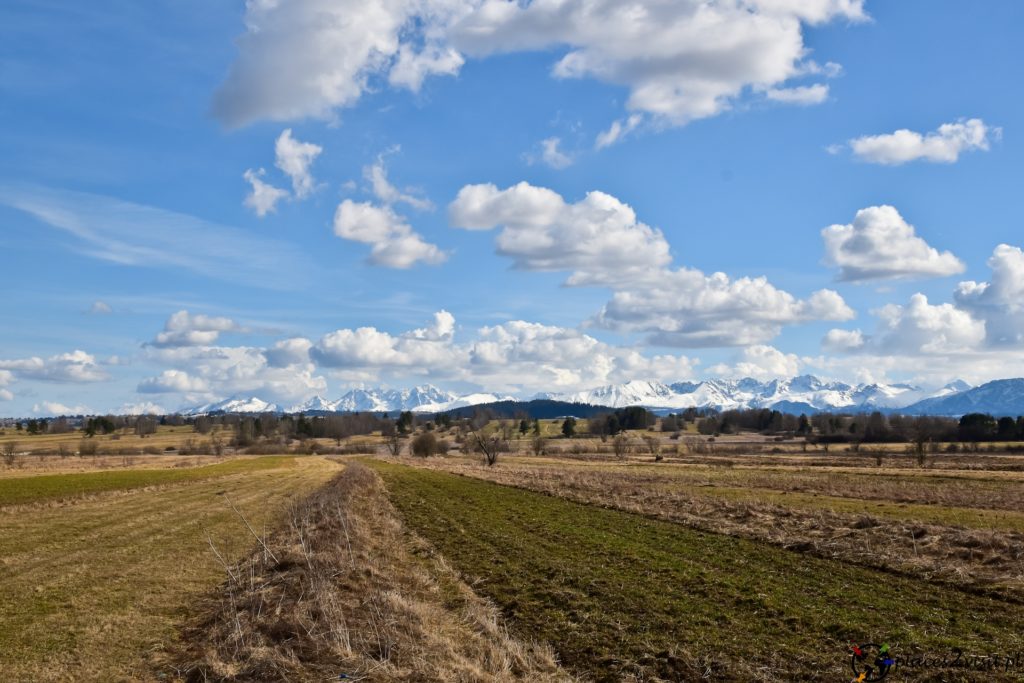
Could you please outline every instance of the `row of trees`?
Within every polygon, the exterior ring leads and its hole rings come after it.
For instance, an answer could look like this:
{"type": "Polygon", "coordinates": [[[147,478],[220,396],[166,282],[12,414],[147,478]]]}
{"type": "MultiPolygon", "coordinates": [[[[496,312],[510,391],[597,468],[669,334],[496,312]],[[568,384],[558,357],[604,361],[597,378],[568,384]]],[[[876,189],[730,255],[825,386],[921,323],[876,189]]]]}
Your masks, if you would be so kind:
{"type": "Polygon", "coordinates": [[[1024,417],[1003,417],[998,419],[985,413],[972,413],[959,418],[924,416],[887,415],[877,411],[867,414],[840,414],[824,412],[808,416],[804,414],[798,416],[770,409],[727,410],[719,414],[704,417],[698,421],[698,430],[704,435],[737,433],[741,431],[753,431],[768,435],[780,435],[802,436],[824,443],[876,443],[1009,441],[1024,440],[1024,417]]]}

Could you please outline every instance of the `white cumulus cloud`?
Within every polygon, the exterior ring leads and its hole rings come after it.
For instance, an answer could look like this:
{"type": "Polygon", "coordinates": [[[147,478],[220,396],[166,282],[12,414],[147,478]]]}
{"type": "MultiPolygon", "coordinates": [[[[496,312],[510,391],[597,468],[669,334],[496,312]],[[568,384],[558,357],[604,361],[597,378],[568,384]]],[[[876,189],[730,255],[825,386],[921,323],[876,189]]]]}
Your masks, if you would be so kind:
{"type": "Polygon", "coordinates": [[[160,405],[150,401],[143,401],[134,403],[125,403],[115,410],[115,414],[122,415],[164,415],[170,412],[160,405]]]}
{"type": "Polygon", "coordinates": [[[32,410],[33,413],[45,416],[78,415],[86,415],[92,412],[87,406],[81,405],[68,406],[58,402],[46,401],[40,403],[34,404],[32,410]]]}
{"type": "Polygon", "coordinates": [[[804,104],[822,96],[815,85],[788,87],[790,79],[828,74],[808,59],[803,27],[838,20],[864,20],[863,0],[732,0],[723,3],[698,0],[648,0],[626,3],[615,0],[573,0],[521,2],[502,0],[388,0],[380,3],[351,0],[263,0],[246,3],[245,32],[238,40],[238,57],[213,101],[213,113],[230,127],[264,119],[283,121],[312,117],[331,119],[338,109],[354,105],[373,84],[384,79],[392,85],[418,91],[427,75],[456,75],[466,59],[502,53],[554,50],[557,56],[551,71],[555,78],[591,78],[628,88],[627,110],[669,126],[719,114],[748,92],[787,93],[776,97],[804,104]]]}
{"type": "Polygon", "coordinates": [[[498,253],[512,258],[516,268],[539,271],[571,271],[568,285],[612,284],[647,277],[652,269],[667,265],[671,259],[668,245],[661,232],[638,221],[633,209],[612,196],[598,191],[589,192],[580,202],[568,203],[555,191],[521,182],[502,191],[492,184],[464,186],[449,207],[450,222],[455,227],[472,230],[487,230],[502,226],[496,240],[498,253]]]}
{"type": "Polygon", "coordinates": [[[337,208],[334,218],[334,232],[338,237],[371,245],[372,249],[368,260],[371,264],[400,269],[406,269],[420,262],[435,266],[445,261],[448,257],[439,247],[426,241],[408,225],[404,217],[396,213],[388,206],[379,206],[366,202],[357,202],[346,199],[337,208]]]}
{"type": "Polygon", "coordinates": [[[828,331],[822,341],[822,347],[827,351],[845,353],[855,351],[863,348],[866,342],[865,337],[862,331],[858,329],[854,330],[847,330],[835,328],[828,331]]]}
{"type": "Polygon", "coordinates": [[[193,315],[186,310],[181,310],[171,315],[166,322],[164,330],[156,335],[155,339],[150,343],[154,346],[161,347],[200,346],[214,344],[222,332],[243,331],[242,327],[232,319],[225,317],[214,317],[201,314],[193,315]]]}
{"type": "Polygon", "coordinates": [[[770,345],[753,345],[743,349],[740,359],[733,365],[721,364],[708,368],[708,373],[714,376],[737,378],[751,377],[756,379],[765,380],[777,378],[789,378],[798,374],[803,364],[798,355],[785,353],[770,345]]]}
{"type": "Polygon", "coordinates": [[[0,360],[0,370],[9,371],[19,379],[31,379],[67,383],[84,383],[104,381],[110,377],[92,355],[80,350],[76,350],[69,353],[55,355],[45,359],[38,357],[10,360],[0,360]]]}
{"type": "Polygon", "coordinates": [[[1024,252],[1018,247],[1000,243],[987,262],[992,272],[991,282],[964,281],[959,284],[955,293],[955,300],[959,306],[986,322],[988,343],[995,346],[1020,345],[1024,340],[1024,252]]]}
{"type": "Polygon", "coordinates": [[[306,363],[310,360],[309,353],[312,343],[309,339],[301,337],[295,337],[276,342],[264,352],[270,367],[284,368],[295,365],[306,363]]]}
{"type": "Polygon", "coordinates": [[[388,74],[388,80],[391,85],[404,87],[414,92],[419,91],[425,78],[430,75],[456,75],[466,60],[452,46],[429,45],[418,51],[408,45],[401,45],[397,57],[388,74]]]}
{"type": "Polygon", "coordinates": [[[517,320],[480,328],[461,344],[455,338],[455,318],[446,311],[438,311],[430,326],[394,334],[371,327],[337,330],[323,336],[312,348],[311,355],[320,366],[331,369],[334,374],[349,381],[372,381],[378,383],[396,379],[408,381],[409,375],[427,377],[434,381],[457,381],[478,386],[489,391],[524,392],[585,389],[601,384],[626,381],[640,377],[673,381],[692,376],[697,361],[686,357],[668,354],[648,356],[633,348],[611,345],[575,329],[517,320]]]}
{"type": "Polygon", "coordinates": [[[942,277],[964,272],[965,265],[949,251],[940,252],[916,234],[914,227],[905,220],[893,206],[882,205],[869,207],[858,211],[852,223],[843,225],[832,225],[822,230],[827,264],[840,268],[839,279],[846,281],[860,281],[907,278],[942,277]]]}
{"type": "Polygon", "coordinates": [[[258,396],[267,400],[289,404],[324,392],[327,387],[326,380],[315,372],[316,368],[309,359],[294,358],[295,362],[280,366],[271,362],[272,352],[262,348],[246,346],[186,346],[163,348],[150,346],[147,350],[153,361],[176,367],[142,383],[137,389],[142,393],[177,393],[190,403],[213,401],[233,396],[258,396]]]}
{"type": "Polygon", "coordinates": [[[261,168],[256,171],[248,168],[243,175],[244,179],[250,184],[251,190],[244,200],[243,204],[261,217],[276,210],[277,203],[289,196],[287,191],[276,187],[266,182],[262,179],[265,175],[265,169],[261,168]]]}
{"type": "Polygon", "coordinates": [[[743,346],[763,343],[778,335],[783,326],[819,320],[849,320],[855,315],[838,293],[831,290],[819,290],[804,300],[773,286],[765,277],[732,279],[722,272],[707,275],[697,269],[681,269],[657,273],[657,279],[649,283],[615,292],[612,298],[593,319],[592,324],[614,330],[647,332],[651,343],[668,346],[690,347],[743,346]]]}
{"type": "Polygon", "coordinates": [[[307,197],[315,188],[315,181],[311,173],[312,164],[322,151],[322,147],[312,143],[302,142],[292,137],[292,129],[285,129],[276,140],[275,146],[276,166],[291,179],[294,194],[296,198],[301,199],[307,197]]]}
{"type": "Polygon", "coordinates": [[[1001,137],[1001,128],[986,125],[981,119],[973,118],[941,125],[936,131],[925,134],[906,129],[901,129],[889,134],[863,136],[849,141],[849,145],[856,157],[868,162],[886,165],[899,165],[919,160],[937,163],[955,163],[963,152],[978,150],[988,151],[990,147],[990,141],[1001,137]]]}
{"type": "Polygon", "coordinates": [[[563,169],[573,164],[573,157],[559,149],[561,143],[561,139],[557,137],[550,137],[541,141],[541,161],[550,167],[556,169],[563,169]]]}
{"type": "Polygon", "coordinates": [[[430,200],[420,196],[413,190],[407,189],[403,191],[392,185],[388,179],[386,166],[384,162],[384,155],[380,155],[374,164],[364,167],[363,172],[364,178],[370,182],[373,193],[382,203],[389,205],[400,203],[404,203],[418,210],[427,211],[433,210],[434,206],[430,200]]]}
{"type": "Polygon", "coordinates": [[[159,376],[146,379],[139,383],[137,391],[141,393],[204,393],[209,391],[209,384],[201,378],[191,376],[185,371],[172,369],[163,371],[159,376]]]}
{"type": "Polygon", "coordinates": [[[465,185],[448,208],[451,225],[470,230],[486,230],[501,227],[496,239],[497,253],[512,258],[515,268],[538,271],[569,271],[568,286],[609,286],[615,294],[591,323],[611,330],[648,332],[653,343],[675,346],[745,345],[765,342],[777,335],[783,325],[820,320],[847,320],[854,314],[839,295],[831,290],[819,290],[803,301],[773,286],[764,277],[731,279],[724,272],[707,275],[698,270],[686,268],[670,269],[670,248],[662,233],[640,222],[632,208],[607,193],[593,191],[577,203],[569,203],[552,190],[523,182],[503,190],[491,184],[465,185]]]}
{"type": "Polygon", "coordinates": [[[915,293],[906,305],[888,304],[873,312],[877,319],[877,331],[870,336],[858,331],[831,330],[825,337],[824,344],[826,350],[912,356],[957,354],[976,350],[984,343],[986,334],[984,321],[976,319],[968,312],[950,303],[931,304],[923,293],[915,293]]]}

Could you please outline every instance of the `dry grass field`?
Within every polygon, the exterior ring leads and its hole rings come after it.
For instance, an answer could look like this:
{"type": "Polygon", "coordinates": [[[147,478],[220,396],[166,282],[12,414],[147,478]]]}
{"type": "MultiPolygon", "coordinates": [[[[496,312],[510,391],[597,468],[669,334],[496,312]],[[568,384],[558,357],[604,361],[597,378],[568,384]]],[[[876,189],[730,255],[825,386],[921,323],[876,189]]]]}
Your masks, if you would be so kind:
{"type": "MultiPolygon", "coordinates": [[[[137,436],[132,429],[122,429],[110,434],[98,434],[87,439],[94,442],[101,451],[121,454],[120,452],[136,454],[148,449],[154,453],[181,447],[190,439],[194,441],[206,441],[216,436],[226,440],[230,438],[229,430],[222,428],[215,429],[208,435],[198,435],[192,426],[159,426],[155,435],[137,436]]],[[[17,444],[19,453],[57,453],[62,445],[71,456],[75,454],[83,440],[83,433],[76,431],[59,434],[45,434],[31,435],[8,428],[0,436],[0,445],[11,442],[17,444]]]]}
{"type": "MultiPolygon", "coordinates": [[[[259,459],[238,460],[232,469],[210,476],[132,490],[110,489],[56,505],[4,507],[0,509],[0,665],[3,681],[47,681],[68,680],[125,681],[151,679],[151,660],[176,639],[177,625],[192,599],[221,580],[225,571],[210,547],[211,540],[224,557],[234,559],[247,552],[255,539],[228,503],[229,499],[260,533],[288,501],[318,487],[339,469],[339,465],[320,458],[271,459],[272,468],[259,459]]],[[[21,477],[19,485],[32,481],[21,477]]]]}

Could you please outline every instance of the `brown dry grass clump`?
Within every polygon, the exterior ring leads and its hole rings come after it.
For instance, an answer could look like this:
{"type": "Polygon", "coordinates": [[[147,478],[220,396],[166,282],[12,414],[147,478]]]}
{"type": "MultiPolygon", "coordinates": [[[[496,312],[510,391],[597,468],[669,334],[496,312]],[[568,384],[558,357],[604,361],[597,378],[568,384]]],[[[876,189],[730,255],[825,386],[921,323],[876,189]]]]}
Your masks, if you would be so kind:
{"type": "Polygon", "coordinates": [[[497,611],[463,584],[425,542],[410,535],[401,524],[378,476],[360,464],[349,464],[341,475],[291,509],[287,523],[266,539],[248,559],[227,568],[228,578],[217,594],[209,597],[184,634],[186,649],[180,654],[178,672],[187,681],[307,681],[338,680],[341,673],[354,680],[393,681],[572,681],[558,666],[548,648],[514,640],[499,623],[497,611]]]}

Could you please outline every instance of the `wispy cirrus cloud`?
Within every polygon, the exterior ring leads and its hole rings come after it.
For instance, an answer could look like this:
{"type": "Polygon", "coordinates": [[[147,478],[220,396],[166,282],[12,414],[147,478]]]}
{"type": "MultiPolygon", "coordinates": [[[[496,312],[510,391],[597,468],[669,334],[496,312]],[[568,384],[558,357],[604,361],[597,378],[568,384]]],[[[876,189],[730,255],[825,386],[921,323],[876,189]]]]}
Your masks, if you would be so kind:
{"type": "Polygon", "coordinates": [[[283,241],[266,238],[238,228],[218,224],[189,215],[96,194],[25,185],[21,186],[0,186],[0,204],[25,212],[38,220],[75,238],[68,247],[92,258],[124,265],[191,271],[207,277],[269,289],[297,290],[309,285],[316,267],[297,247],[283,241]]]}

